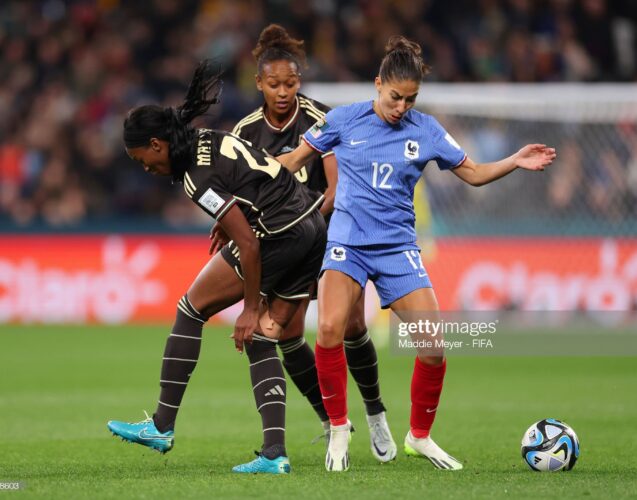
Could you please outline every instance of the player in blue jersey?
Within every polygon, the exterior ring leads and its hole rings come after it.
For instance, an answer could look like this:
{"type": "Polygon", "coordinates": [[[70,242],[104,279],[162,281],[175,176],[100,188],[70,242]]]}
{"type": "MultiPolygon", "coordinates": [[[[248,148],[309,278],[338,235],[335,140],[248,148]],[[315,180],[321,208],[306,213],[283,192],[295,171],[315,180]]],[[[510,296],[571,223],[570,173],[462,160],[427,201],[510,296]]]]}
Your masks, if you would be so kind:
{"type": "MultiPolygon", "coordinates": [[[[338,163],[338,181],[334,211],[328,231],[328,244],[323,262],[319,291],[319,325],[315,353],[321,391],[331,424],[331,436],[325,464],[328,471],[343,471],[349,468],[346,392],[346,366],[343,351],[343,334],[352,308],[369,279],[375,283],[383,308],[390,307],[404,322],[423,312],[436,315],[438,303],[417,248],[413,204],[414,187],[428,161],[435,160],[441,169],[450,171],[469,184],[479,186],[501,178],[516,169],[542,170],[556,158],[555,149],[539,144],[529,144],[511,156],[496,162],[475,163],[435,119],[414,109],[421,82],[428,70],[417,44],[399,36],[390,38],[376,79],[377,99],[335,108],[305,133],[303,143],[295,151],[278,158],[293,172],[319,152],[334,150],[338,163]]],[[[405,450],[408,454],[428,458],[438,469],[459,470],[463,465],[439,447],[429,435],[437,409],[446,368],[444,353],[419,351],[415,363],[411,386],[411,406],[410,429],[405,439],[405,450]]]]}

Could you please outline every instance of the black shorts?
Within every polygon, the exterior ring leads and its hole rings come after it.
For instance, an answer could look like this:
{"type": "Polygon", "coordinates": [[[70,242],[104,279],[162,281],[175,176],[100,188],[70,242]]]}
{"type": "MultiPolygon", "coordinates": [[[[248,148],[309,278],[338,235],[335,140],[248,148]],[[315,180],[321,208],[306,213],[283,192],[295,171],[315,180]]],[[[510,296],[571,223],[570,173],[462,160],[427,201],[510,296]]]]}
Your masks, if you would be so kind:
{"type": "MultiPolygon", "coordinates": [[[[326,225],[323,217],[319,211],[315,211],[302,221],[279,235],[272,236],[259,240],[262,266],[261,288],[261,295],[274,295],[287,300],[296,300],[309,297],[318,277],[321,267],[327,241],[327,234],[326,225]]],[[[222,248],[221,254],[227,263],[232,266],[239,277],[243,280],[238,248],[232,241],[222,248]]]]}

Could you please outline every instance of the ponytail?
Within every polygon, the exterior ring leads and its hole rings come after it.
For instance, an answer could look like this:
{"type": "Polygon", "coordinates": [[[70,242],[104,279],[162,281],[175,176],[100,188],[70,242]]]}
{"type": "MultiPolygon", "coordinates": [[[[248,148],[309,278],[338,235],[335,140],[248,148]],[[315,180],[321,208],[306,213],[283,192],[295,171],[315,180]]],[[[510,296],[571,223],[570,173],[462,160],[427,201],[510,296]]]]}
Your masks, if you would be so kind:
{"type": "Polygon", "coordinates": [[[175,108],[152,105],[139,106],[130,111],[125,119],[123,137],[126,148],[147,146],[153,137],[167,141],[169,145],[169,157],[174,181],[182,181],[184,173],[190,164],[195,138],[194,130],[190,124],[195,118],[204,114],[210,106],[219,103],[223,85],[220,68],[207,58],[198,64],[183,103],[175,108]]]}
{"type": "Polygon", "coordinates": [[[264,28],[261,32],[256,46],[252,53],[256,60],[258,73],[261,73],[265,64],[279,60],[284,60],[295,64],[299,73],[302,67],[307,67],[306,56],[303,40],[293,39],[283,27],[277,24],[271,24],[264,28]]]}
{"type": "Polygon", "coordinates": [[[388,41],[385,47],[385,55],[381,63],[379,75],[383,82],[392,81],[403,81],[408,80],[417,82],[421,82],[430,69],[425,63],[422,57],[422,52],[420,46],[415,42],[409,40],[402,36],[392,36],[388,41]]]}

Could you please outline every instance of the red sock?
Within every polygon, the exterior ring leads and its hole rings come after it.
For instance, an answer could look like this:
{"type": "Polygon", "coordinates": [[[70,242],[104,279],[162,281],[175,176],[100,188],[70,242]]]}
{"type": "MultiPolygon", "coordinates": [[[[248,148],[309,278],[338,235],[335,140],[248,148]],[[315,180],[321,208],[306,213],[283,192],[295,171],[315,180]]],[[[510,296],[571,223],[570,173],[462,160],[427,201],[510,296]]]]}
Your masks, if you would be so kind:
{"type": "Polygon", "coordinates": [[[446,358],[441,365],[427,365],[416,358],[412,380],[411,389],[411,400],[412,404],[411,409],[410,425],[412,435],[416,438],[424,438],[428,437],[434,421],[443,385],[446,368],[446,358]]]}
{"type": "Polygon", "coordinates": [[[323,348],[317,343],[315,349],[315,357],[319,383],[323,399],[323,403],[332,425],[343,425],[347,423],[347,365],[344,351],[342,343],[332,348],[323,348]]]}

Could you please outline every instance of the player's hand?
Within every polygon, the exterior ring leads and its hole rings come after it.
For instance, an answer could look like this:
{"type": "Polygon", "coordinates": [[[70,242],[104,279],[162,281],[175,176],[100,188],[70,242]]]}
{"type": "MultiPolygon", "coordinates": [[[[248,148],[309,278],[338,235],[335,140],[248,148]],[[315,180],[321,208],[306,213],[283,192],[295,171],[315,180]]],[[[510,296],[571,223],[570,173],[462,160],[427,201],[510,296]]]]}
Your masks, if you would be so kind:
{"type": "Polygon", "coordinates": [[[225,245],[229,242],[229,238],[218,222],[211,229],[209,239],[210,237],[211,243],[209,249],[209,255],[213,256],[225,245]]]}
{"type": "Polygon", "coordinates": [[[245,309],[244,309],[237,319],[235,323],[234,333],[230,336],[234,339],[235,347],[238,352],[243,352],[244,342],[251,343],[253,332],[257,329],[259,321],[259,316],[258,309],[245,309]]]}
{"type": "Polygon", "coordinates": [[[517,166],[526,169],[540,171],[544,170],[546,166],[550,165],[557,156],[555,149],[542,144],[528,144],[518,151],[515,156],[515,162],[517,166]]]}

